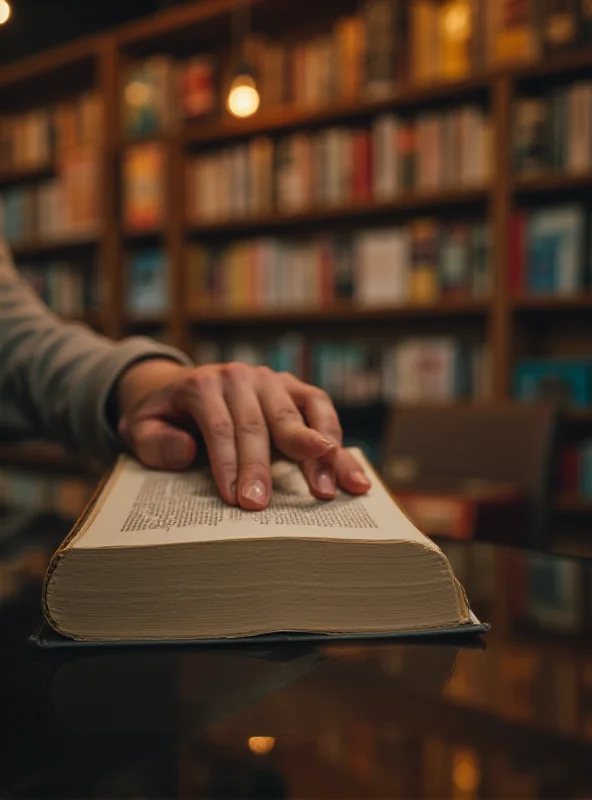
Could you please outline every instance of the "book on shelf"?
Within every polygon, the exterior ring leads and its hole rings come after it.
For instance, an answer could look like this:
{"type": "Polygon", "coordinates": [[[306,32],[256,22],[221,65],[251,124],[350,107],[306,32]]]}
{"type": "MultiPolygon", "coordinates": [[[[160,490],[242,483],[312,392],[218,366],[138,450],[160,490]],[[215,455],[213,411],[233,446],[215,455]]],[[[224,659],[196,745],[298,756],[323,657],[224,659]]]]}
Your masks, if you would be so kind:
{"type": "Polygon", "coordinates": [[[439,300],[487,297],[489,289],[490,259],[489,229],[485,223],[456,223],[448,225],[428,218],[405,226],[363,230],[350,235],[321,235],[311,238],[268,238],[240,240],[225,246],[194,245],[188,248],[186,266],[186,299],[188,311],[197,314],[213,308],[235,310],[323,309],[347,301],[353,308],[394,307],[408,303],[435,304],[439,300]]]}
{"type": "Polygon", "coordinates": [[[444,112],[430,112],[403,119],[390,114],[380,115],[367,128],[329,127],[313,133],[302,132],[275,140],[261,135],[248,142],[208,152],[187,160],[186,175],[189,220],[196,222],[220,221],[272,213],[287,214],[326,207],[354,205],[365,202],[388,202],[407,192],[427,193],[459,188],[484,186],[491,175],[491,132],[488,114],[476,104],[444,112]]]}
{"type": "Polygon", "coordinates": [[[0,234],[12,244],[42,243],[58,239],[79,238],[96,234],[100,220],[99,155],[94,145],[69,148],[61,152],[56,163],[57,177],[31,185],[11,187],[0,193],[0,234]]]}
{"type": "Polygon", "coordinates": [[[534,97],[520,97],[514,104],[512,140],[513,164],[519,174],[526,177],[558,172],[566,174],[588,173],[592,168],[592,81],[579,79],[570,84],[551,88],[547,93],[534,97]]]}
{"type": "Polygon", "coordinates": [[[71,640],[105,642],[172,640],[234,639],[269,634],[384,635],[408,632],[483,631],[469,607],[464,592],[442,551],[406,519],[359,451],[353,451],[367,469],[373,486],[366,497],[340,496],[330,504],[313,499],[297,465],[277,461],[273,468],[274,492],[268,510],[247,513],[221,502],[209,473],[201,470],[183,474],[147,470],[129,457],[121,457],[92,504],[92,513],[84,515],[52,559],[44,582],[43,607],[45,620],[54,631],[71,640]],[[245,603],[255,586],[263,602],[245,603]],[[348,588],[354,579],[359,590],[354,598],[348,588]],[[316,579],[311,581],[309,566],[314,561],[316,579]],[[326,602],[337,593],[339,603],[326,602]],[[269,588],[269,577],[275,575],[274,587],[269,588]],[[165,590],[175,584],[174,594],[165,590]]]}
{"type": "Polygon", "coordinates": [[[54,159],[66,149],[101,145],[103,135],[102,100],[98,92],[86,92],[76,98],[53,105],[45,105],[17,114],[7,114],[0,119],[0,173],[37,168],[54,168],[54,159]]]}
{"type": "Polygon", "coordinates": [[[571,497],[578,497],[584,500],[592,500],[592,440],[587,437],[579,441],[563,445],[560,455],[559,464],[559,482],[561,492],[571,497]]]}
{"type": "Polygon", "coordinates": [[[174,58],[160,54],[132,64],[126,69],[122,80],[121,95],[121,117],[124,137],[130,139],[141,138],[165,133],[174,129],[178,123],[179,112],[178,71],[174,58]]]}
{"type": "Polygon", "coordinates": [[[165,313],[169,306],[169,292],[167,255],[163,250],[156,248],[138,250],[129,254],[127,262],[127,282],[126,305],[127,310],[130,314],[139,316],[165,313]]]}
{"type": "Polygon", "coordinates": [[[533,61],[539,57],[541,51],[538,0],[494,0],[487,3],[487,39],[488,61],[491,66],[514,64],[533,61]]]}
{"type": "Polygon", "coordinates": [[[510,291],[517,296],[522,294],[574,295],[588,287],[590,266],[586,253],[586,244],[589,233],[585,209],[578,203],[538,209],[526,212],[520,210],[513,213],[510,220],[508,239],[508,280],[510,291]]]}
{"type": "Polygon", "coordinates": [[[167,215],[166,182],[167,159],[164,147],[157,143],[141,143],[130,146],[125,149],[122,168],[123,218],[124,227],[130,231],[141,231],[157,229],[164,224],[167,215]]]}
{"type": "Polygon", "coordinates": [[[95,310],[100,306],[99,286],[96,279],[97,271],[93,264],[80,264],[67,261],[53,261],[42,264],[22,263],[18,261],[18,268],[21,275],[47,305],[58,315],[83,318],[86,311],[95,310]]]}
{"type": "Polygon", "coordinates": [[[550,53],[572,48],[578,44],[580,32],[579,8],[581,0],[541,0],[540,19],[542,44],[544,51],[550,53]]]}
{"type": "Polygon", "coordinates": [[[592,361],[587,359],[569,358],[541,358],[519,361],[514,370],[514,395],[518,400],[529,401],[546,398],[568,406],[583,408],[592,405],[592,361]]]}
{"type": "Polygon", "coordinates": [[[421,337],[404,339],[396,343],[367,341],[317,341],[306,346],[302,336],[294,333],[282,336],[272,343],[263,341],[248,341],[217,343],[203,339],[195,346],[194,357],[197,363],[244,361],[254,366],[265,365],[280,371],[287,371],[324,389],[336,402],[351,405],[368,405],[379,402],[422,403],[448,403],[464,400],[486,400],[491,394],[488,348],[482,344],[474,345],[448,337],[421,337]]]}
{"type": "Polygon", "coordinates": [[[180,75],[180,105],[183,118],[195,120],[210,117],[218,112],[220,95],[219,80],[219,67],[217,59],[210,55],[199,55],[189,59],[182,65],[180,75]]]}

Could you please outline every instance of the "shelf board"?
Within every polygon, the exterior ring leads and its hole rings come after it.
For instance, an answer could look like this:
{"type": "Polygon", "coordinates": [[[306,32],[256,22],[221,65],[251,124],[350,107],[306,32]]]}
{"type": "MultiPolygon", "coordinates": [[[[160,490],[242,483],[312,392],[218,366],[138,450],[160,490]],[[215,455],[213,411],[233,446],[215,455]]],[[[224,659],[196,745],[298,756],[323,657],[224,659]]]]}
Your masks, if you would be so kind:
{"type": "Polygon", "coordinates": [[[214,120],[187,122],[183,136],[186,144],[219,144],[223,142],[264,133],[273,133],[369,117],[381,112],[393,111],[445,99],[457,99],[487,89],[491,78],[483,73],[460,81],[452,81],[407,87],[396,94],[376,99],[334,102],[317,107],[301,107],[290,104],[263,110],[252,117],[244,120],[235,119],[228,115],[214,120]]]}
{"type": "Polygon", "coordinates": [[[514,79],[523,80],[531,78],[536,78],[574,71],[592,66],[592,48],[585,47],[560,53],[531,62],[525,64],[505,67],[500,71],[509,73],[514,79]]]}
{"type": "Polygon", "coordinates": [[[139,327],[152,327],[163,326],[167,324],[168,320],[165,313],[158,313],[136,314],[128,313],[125,319],[125,325],[139,327]]]}
{"type": "Polygon", "coordinates": [[[49,163],[0,170],[0,187],[7,186],[24,182],[39,180],[52,176],[55,172],[55,164],[49,163]]]}
{"type": "Polygon", "coordinates": [[[217,234],[246,231],[245,232],[303,225],[313,225],[360,219],[365,220],[393,214],[407,214],[419,211],[436,210],[444,210],[452,206],[466,206],[486,203],[489,197],[489,190],[485,187],[468,188],[426,193],[412,193],[401,195],[395,200],[387,202],[364,202],[349,204],[345,206],[321,207],[291,214],[273,213],[266,215],[204,222],[188,221],[187,228],[195,234],[217,234]]]}
{"type": "Polygon", "coordinates": [[[513,311],[518,312],[530,312],[571,311],[580,309],[587,310],[592,309],[592,292],[583,292],[579,294],[570,296],[544,295],[525,295],[521,297],[510,299],[510,305],[513,311]]]}
{"type": "Polygon", "coordinates": [[[568,493],[562,493],[555,499],[554,507],[556,511],[565,513],[592,514],[592,499],[584,498],[576,494],[568,493]]]}
{"type": "Polygon", "coordinates": [[[131,241],[152,241],[160,239],[166,234],[163,227],[144,229],[137,229],[125,227],[122,232],[124,239],[131,241]]]}
{"type": "Polygon", "coordinates": [[[575,190],[592,188],[592,171],[581,173],[551,173],[529,177],[520,177],[515,179],[512,184],[512,190],[515,195],[533,195],[574,191],[575,190]]]}
{"type": "Polygon", "coordinates": [[[50,240],[16,243],[9,245],[12,253],[16,258],[24,258],[33,257],[76,249],[94,246],[98,244],[99,240],[99,233],[90,233],[82,236],[59,238],[50,240]]]}
{"type": "Polygon", "coordinates": [[[571,408],[566,410],[564,414],[564,420],[568,423],[578,425],[585,425],[592,424],[592,408],[583,408],[571,408]]]}
{"type": "Polygon", "coordinates": [[[46,442],[33,442],[21,444],[6,444],[0,445],[0,466],[5,465],[17,467],[37,468],[41,470],[88,475],[90,473],[96,471],[96,466],[88,459],[68,453],[58,444],[46,442]]]}
{"type": "Polygon", "coordinates": [[[443,300],[439,303],[426,305],[409,303],[396,306],[357,307],[349,303],[336,304],[332,306],[312,308],[279,308],[271,310],[251,309],[207,310],[192,313],[190,317],[193,323],[202,326],[280,324],[309,324],[330,322],[383,321],[406,318],[483,316],[489,311],[489,303],[479,298],[468,298],[453,300],[443,300]]]}

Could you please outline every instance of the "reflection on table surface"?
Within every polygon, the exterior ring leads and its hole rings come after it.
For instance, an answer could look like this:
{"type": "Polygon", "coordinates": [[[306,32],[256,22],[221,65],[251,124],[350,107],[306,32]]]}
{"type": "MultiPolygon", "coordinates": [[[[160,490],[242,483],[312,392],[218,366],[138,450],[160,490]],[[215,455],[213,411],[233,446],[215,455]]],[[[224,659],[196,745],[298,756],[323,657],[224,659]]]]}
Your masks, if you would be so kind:
{"type": "Polygon", "coordinates": [[[445,548],[478,616],[494,626],[482,643],[411,644],[392,641],[244,648],[233,646],[204,649],[99,649],[42,653],[23,644],[38,619],[38,587],[31,583],[0,607],[0,690],[3,751],[0,757],[0,797],[388,798],[401,797],[590,797],[592,793],[592,563],[473,544],[449,543],[445,548]]]}

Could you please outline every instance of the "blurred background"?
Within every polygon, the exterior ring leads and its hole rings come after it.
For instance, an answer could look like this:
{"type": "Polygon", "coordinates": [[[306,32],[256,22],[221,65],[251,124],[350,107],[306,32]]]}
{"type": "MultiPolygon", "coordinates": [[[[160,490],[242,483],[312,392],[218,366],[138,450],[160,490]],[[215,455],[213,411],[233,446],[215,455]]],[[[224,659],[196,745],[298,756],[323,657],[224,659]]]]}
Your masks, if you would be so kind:
{"type": "MultiPolygon", "coordinates": [[[[541,549],[590,553],[592,509],[592,294],[589,190],[592,185],[592,13],[587,2],[449,0],[352,0],[318,3],[281,0],[202,0],[198,2],[0,0],[0,236],[7,239],[20,272],[58,315],[116,338],[139,332],[178,346],[199,362],[239,360],[286,370],[327,389],[340,411],[347,443],[362,447],[416,523],[433,536],[501,540],[541,549]]],[[[5,586],[45,564],[37,550],[25,562],[13,543],[32,512],[75,519],[101,472],[96,466],[47,442],[0,446],[0,498],[4,515],[5,586]]]]}

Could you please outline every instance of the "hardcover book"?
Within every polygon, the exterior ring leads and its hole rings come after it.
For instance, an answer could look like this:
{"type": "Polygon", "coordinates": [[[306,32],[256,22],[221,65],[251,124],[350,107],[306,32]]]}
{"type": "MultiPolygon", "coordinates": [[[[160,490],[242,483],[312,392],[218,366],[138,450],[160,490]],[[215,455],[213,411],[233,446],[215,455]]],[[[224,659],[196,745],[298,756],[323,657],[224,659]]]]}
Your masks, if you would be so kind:
{"type": "Polygon", "coordinates": [[[343,495],[328,503],[313,499],[297,465],[277,461],[273,468],[274,492],[269,508],[256,513],[223,504],[207,471],[172,473],[148,470],[123,455],[87,510],[53,558],[44,582],[43,607],[46,623],[65,638],[91,642],[133,642],[235,639],[265,635],[325,635],[348,636],[485,631],[472,614],[464,591],[441,550],[414,527],[386,491],[359,450],[354,452],[371,477],[372,488],[366,497],[343,495]]]}

